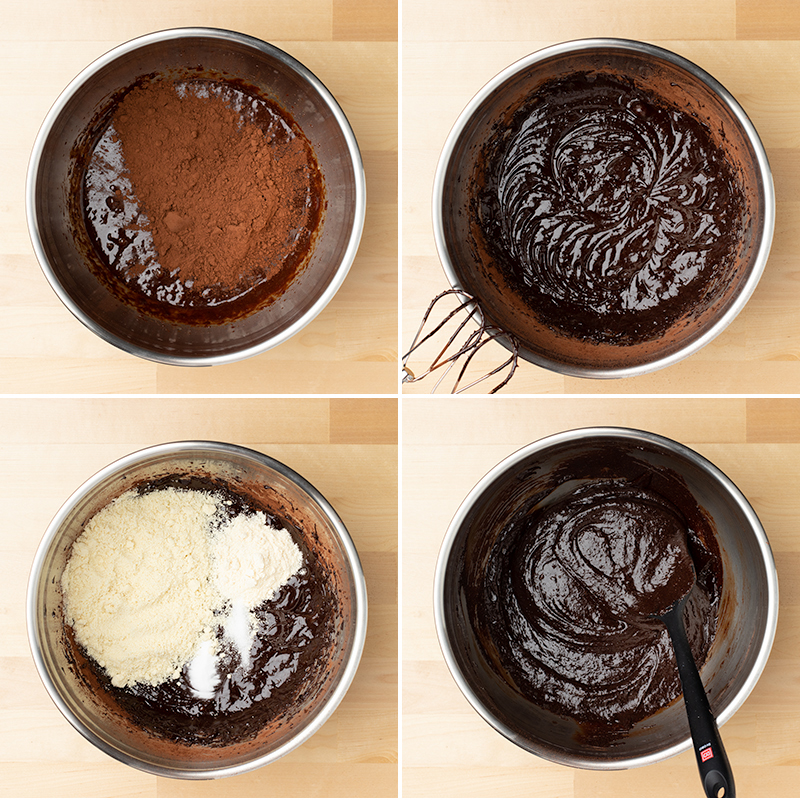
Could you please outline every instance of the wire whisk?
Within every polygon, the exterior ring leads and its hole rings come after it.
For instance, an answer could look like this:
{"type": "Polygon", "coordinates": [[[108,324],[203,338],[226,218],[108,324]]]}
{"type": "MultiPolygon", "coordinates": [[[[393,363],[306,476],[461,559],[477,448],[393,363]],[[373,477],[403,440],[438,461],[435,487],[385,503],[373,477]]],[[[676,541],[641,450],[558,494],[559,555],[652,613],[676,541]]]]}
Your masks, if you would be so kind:
{"type": "Polygon", "coordinates": [[[436,296],[429,304],[408,352],[402,357],[403,383],[418,382],[440,368],[445,368],[443,373],[432,388],[431,393],[435,393],[459,360],[463,358],[463,362],[450,393],[458,395],[508,368],[508,372],[500,383],[490,390],[490,394],[495,393],[508,383],[516,371],[519,353],[519,344],[515,337],[487,323],[481,307],[474,297],[459,289],[449,289],[436,296]],[[509,344],[511,352],[510,357],[500,365],[460,388],[460,384],[473,358],[484,346],[502,337],[509,344]],[[416,376],[407,366],[408,359],[417,349],[438,333],[452,320],[463,313],[465,317],[458,323],[455,331],[427,369],[416,376]],[[427,322],[438,302],[449,295],[459,298],[459,305],[453,310],[427,334],[422,335],[427,322]],[[457,346],[456,341],[471,322],[477,322],[477,329],[467,334],[463,344],[457,346]]]}

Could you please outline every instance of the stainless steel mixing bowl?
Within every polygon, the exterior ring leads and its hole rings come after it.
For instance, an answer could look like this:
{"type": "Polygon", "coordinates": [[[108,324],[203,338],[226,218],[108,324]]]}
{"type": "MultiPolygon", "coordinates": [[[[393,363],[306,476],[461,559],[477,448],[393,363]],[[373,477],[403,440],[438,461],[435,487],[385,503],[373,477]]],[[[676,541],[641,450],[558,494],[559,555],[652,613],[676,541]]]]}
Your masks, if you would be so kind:
{"type": "MultiPolygon", "coordinates": [[[[701,349],[724,330],[740,312],[755,289],[765,267],[773,235],[775,211],[774,189],[766,153],[753,125],[735,98],[711,75],[681,56],[647,43],[616,39],[588,39],[557,44],[529,55],[505,69],[482,88],[457,119],[443,147],[433,184],[433,229],[438,253],[450,285],[475,299],[489,323],[517,339],[522,357],[531,363],[567,375],[590,378],[618,378],[634,376],[669,366],[701,349]],[[690,310],[656,339],[622,346],[591,342],[557,331],[539,321],[523,297],[510,287],[499,268],[480,252],[482,247],[470,230],[475,217],[472,181],[484,145],[498,129],[508,125],[515,111],[546,81],[582,72],[615,75],[693,115],[706,127],[737,175],[748,204],[748,225],[742,234],[736,274],[702,311],[690,310]]],[[[499,340],[512,350],[507,337],[499,340]]]]}
{"type": "Polygon", "coordinates": [[[275,761],[311,737],[333,713],[350,686],[361,656],[366,633],[367,599],[364,577],[356,549],[341,519],[321,494],[302,477],[273,458],[234,444],[202,441],[187,441],[157,445],[124,457],[97,473],[74,492],[54,517],[35,556],[28,587],[27,619],[30,644],[38,672],[55,704],[73,726],[100,750],[124,763],[155,774],[175,778],[218,778],[238,774],[275,761]],[[339,604],[338,635],[315,684],[304,690],[302,703],[262,730],[252,740],[217,747],[182,744],[155,738],[129,718],[91,675],[77,665],[65,627],[60,579],[73,545],[89,518],[113,499],[139,483],[174,474],[203,475],[222,480],[274,512],[283,523],[301,532],[311,550],[326,568],[339,604]]]}
{"type": "Polygon", "coordinates": [[[341,108],[320,80],[294,58],[276,47],[241,33],[207,28],[184,28],[151,33],[121,45],[93,62],[69,84],[47,114],[34,145],[28,171],[26,194],[28,225],[35,253],[47,278],[60,299],[79,320],[102,339],[134,355],[168,364],[205,366],[231,362],[261,353],[291,338],[319,314],[340,288],[354,259],[362,233],[365,211],[365,178],[357,141],[341,108]],[[237,321],[205,326],[172,323],[143,315],[113,295],[90,270],[78,226],[83,224],[79,201],[74,196],[77,145],[98,134],[97,129],[119,95],[143,76],[166,74],[176,77],[199,66],[231,79],[244,81],[291,113],[313,147],[324,178],[327,205],[318,237],[307,265],[279,297],[266,306],[237,321]],[[69,207],[78,202],[78,211],[69,207]]]}
{"type": "Polygon", "coordinates": [[[562,465],[579,456],[586,471],[584,478],[612,477],[602,451],[612,444],[647,469],[670,470],[680,476],[697,502],[711,519],[722,556],[723,582],[717,633],[701,673],[710,702],[720,726],[730,719],[754,687],[766,663],[775,634],[778,609],[777,573],[767,537],[752,507],[730,479],[702,456],[681,444],[651,433],[624,428],[587,428],[560,433],[526,446],[497,465],[476,485],[459,508],[444,538],[435,573],[434,607],[437,632],[445,660],[455,680],[473,707],[492,727],[525,750],[558,763],[578,768],[619,769],[651,764],[691,747],[686,711],[680,698],[636,725],[632,730],[604,747],[581,743],[578,724],[532,703],[490,666],[479,641],[462,589],[470,571],[479,575],[482,562],[476,552],[487,553],[486,540],[493,540],[518,508],[537,495],[562,465]]]}

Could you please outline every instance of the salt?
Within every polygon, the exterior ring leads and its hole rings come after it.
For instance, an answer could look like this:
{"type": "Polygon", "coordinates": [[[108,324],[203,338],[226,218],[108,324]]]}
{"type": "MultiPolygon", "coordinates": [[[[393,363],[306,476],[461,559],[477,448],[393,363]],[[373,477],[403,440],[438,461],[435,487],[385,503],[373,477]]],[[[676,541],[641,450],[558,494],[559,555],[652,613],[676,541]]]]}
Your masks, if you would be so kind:
{"type": "Polygon", "coordinates": [[[240,601],[233,604],[225,619],[223,631],[226,639],[235,646],[239,654],[242,664],[246,668],[250,666],[250,652],[255,636],[255,622],[251,613],[240,601]]]}
{"type": "Polygon", "coordinates": [[[195,655],[187,666],[187,675],[189,684],[192,691],[196,696],[202,699],[212,699],[221,679],[216,668],[216,646],[212,639],[202,641],[195,655]]]}

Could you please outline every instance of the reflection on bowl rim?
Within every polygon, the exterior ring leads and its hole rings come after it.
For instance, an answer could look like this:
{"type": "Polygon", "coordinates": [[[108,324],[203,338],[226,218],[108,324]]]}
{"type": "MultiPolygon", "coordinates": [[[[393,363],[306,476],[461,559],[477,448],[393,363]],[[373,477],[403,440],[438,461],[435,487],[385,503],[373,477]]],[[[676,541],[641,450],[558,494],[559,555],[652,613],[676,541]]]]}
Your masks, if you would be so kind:
{"type": "Polygon", "coordinates": [[[161,363],[182,366],[209,366],[243,360],[267,351],[287,341],[317,317],[331,301],[343,283],[355,259],[363,231],[366,208],[366,180],[360,150],[352,128],[337,100],[317,76],[295,58],[274,45],[249,35],[225,29],[206,27],[183,27],[152,32],[122,43],[93,61],[71,80],[48,111],[34,141],[26,177],[26,213],[29,234],[38,262],[51,286],[67,309],[81,322],[104,341],[136,356],[161,363]],[[193,37],[234,41],[263,52],[288,66],[318,93],[335,119],[346,142],[354,173],[355,195],[354,219],[347,245],[333,279],[311,308],[291,325],[265,341],[224,355],[198,357],[161,354],[132,344],[111,333],[85,314],[64,289],[49,263],[41,240],[36,209],[36,187],[41,157],[47,140],[55,123],[77,90],[92,79],[95,74],[122,56],[150,44],[193,37]]]}
{"type": "MultiPolygon", "coordinates": [[[[743,129],[754,151],[764,189],[764,209],[763,232],[752,271],[735,300],[708,330],[687,345],[669,355],[629,367],[585,367],[566,364],[520,346],[520,355],[537,366],[572,377],[603,379],[633,377],[670,366],[699,351],[720,334],[742,310],[754,292],[767,263],[775,225],[775,196],[772,175],[764,146],[754,126],[740,104],[714,77],[694,63],[672,51],[645,42],[618,38],[588,38],[559,43],[543,48],[515,62],[496,75],[472,98],[456,120],[444,144],[434,175],[432,205],[433,234],[439,258],[450,286],[457,290],[463,290],[446,246],[442,211],[445,174],[461,133],[480,105],[511,77],[532,66],[553,57],[600,48],[633,52],[662,59],[692,74],[708,86],[732,112],[743,129]]],[[[504,335],[497,340],[512,352],[514,347],[504,335]]]]}
{"type": "Polygon", "coordinates": [[[38,674],[51,698],[61,713],[80,734],[106,754],[130,766],[164,777],[190,779],[213,779],[233,776],[262,767],[279,759],[305,742],[318,731],[338,707],[352,683],[362,656],[367,630],[367,595],[365,578],[354,542],[337,512],[319,491],[303,477],[278,460],[251,448],[223,442],[203,440],[187,440],[159,444],[141,449],[120,458],[100,470],[80,485],[61,506],[46,529],[33,560],[26,594],[26,620],[29,644],[38,674]],[[347,559],[353,584],[355,614],[352,649],[343,667],[338,683],[327,697],[320,711],[309,724],[283,745],[253,760],[232,766],[205,770],[180,770],[147,763],[121,753],[87,729],[62,698],[48,672],[42,654],[42,641],[39,635],[38,613],[36,592],[41,579],[43,563],[56,535],[75,505],[109,477],[150,458],[184,455],[191,458],[191,451],[214,451],[222,461],[228,453],[262,463],[283,475],[296,485],[319,506],[335,530],[347,559]]]}
{"type": "MultiPolygon", "coordinates": [[[[700,467],[727,490],[749,522],[763,557],[769,601],[764,636],[758,656],[746,680],[736,695],[716,718],[720,727],[739,709],[755,686],[766,665],[776,633],[778,609],[778,591],[777,572],[772,551],[763,526],[750,503],[728,476],[703,456],[685,445],[661,435],[627,427],[586,427],[552,434],[527,445],[508,456],[486,473],[470,491],[457,510],[447,530],[438,555],[434,578],[433,599],[435,623],[439,645],[451,676],[464,696],[475,710],[492,728],[519,746],[516,735],[485,706],[464,678],[455,656],[445,623],[444,597],[446,572],[455,540],[460,528],[474,505],[497,478],[514,468],[528,456],[556,445],[588,439],[604,438],[651,444],[669,451],[700,467]]],[[[685,739],[672,746],[648,755],[615,760],[582,758],[578,756],[558,757],[552,752],[536,754],[551,761],[572,767],[602,770],[617,770],[649,765],[676,755],[693,745],[688,733],[685,739]]]]}

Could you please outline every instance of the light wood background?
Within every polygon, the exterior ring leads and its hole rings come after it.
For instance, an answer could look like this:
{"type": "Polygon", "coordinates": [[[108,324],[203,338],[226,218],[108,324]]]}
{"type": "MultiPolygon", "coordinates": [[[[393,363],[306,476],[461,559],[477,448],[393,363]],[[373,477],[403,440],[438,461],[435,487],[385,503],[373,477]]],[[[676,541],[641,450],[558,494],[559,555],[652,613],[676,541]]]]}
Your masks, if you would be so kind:
{"type": "Polygon", "coordinates": [[[403,644],[403,696],[402,719],[403,787],[404,797],[700,797],[703,793],[693,754],[690,750],[659,764],[626,771],[603,772],[565,768],[526,753],[493,730],[470,706],[454,682],[441,655],[432,613],[433,577],[439,548],[453,515],[474,485],[495,465],[522,446],[556,432],[585,426],[610,425],[645,429],[680,441],[709,459],[731,478],[752,504],[767,532],[778,569],[780,607],[776,639],[761,679],[742,707],[721,729],[740,797],[796,797],[800,774],[800,640],[797,633],[800,616],[800,544],[797,533],[800,498],[796,485],[800,469],[800,399],[532,398],[406,398],[403,408],[402,524],[403,644]]]}
{"type": "Polygon", "coordinates": [[[52,797],[124,796],[219,797],[397,797],[398,779],[397,704],[397,399],[264,399],[8,398],[0,400],[0,562],[3,566],[0,597],[0,795],[52,797]],[[212,439],[246,445],[278,459],[300,473],[329,500],[348,528],[361,558],[367,582],[369,610],[368,633],[362,660],[350,689],[333,715],[311,739],[275,763],[237,777],[210,781],[182,781],[159,778],[122,764],[100,752],[75,731],[57,709],[42,685],[30,654],[25,625],[26,584],[34,555],[48,524],[60,506],[83,481],[114,460],[148,445],[184,439],[212,439]]]}
{"type": "Polygon", "coordinates": [[[0,91],[0,328],[0,392],[157,393],[395,393],[397,389],[397,142],[397,0],[296,0],[290,3],[239,0],[235,2],[142,0],[136,3],[96,0],[0,0],[0,62],[4,75],[0,91]],[[296,336],[265,354],[237,363],[205,369],[161,366],[125,353],[97,338],[67,311],[42,275],[30,243],[24,211],[25,179],[31,147],[47,111],[67,84],[89,63],[117,45],[148,32],[180,26],[222,27],[253,35],[286,50],[317,75],[337,99],[351,123],[362,152],[367,182],[367,212],[360,250],[342,287],[327,308],[296,336]]]}
{"type": "MultiPolygon", "coordinates": [[[[737,98],[758,129],[772,166],[777,201],[776,229],[770,258],[759,286],[743,312],[713,343],[677,365],[637,378],[602,381],[564,377],[524,362],[503,393],[793,393],[800,390],[800,124],[800,4],[784,0],[677,0],[666,4],[655,0],[504,0],[404,0],[402,39],[403,234],[402,349],[405,353],[431,299],[448,286],[435,249],[431,221],[431,190],[440,151],[455,120],[472,97],[499,72],[523,56],[554,43],[585,37],[616,37],[643,40],[671,49],[709,71],[737,98]]],[[[507,354],[500,346],[487,347],[478,367],[497,366],[507,354]]],[[[409,393],[431,392],[430,379],[403,387],[409,393]]],[[[422,361],[408,363],[420,375],[422,361]]]]}

